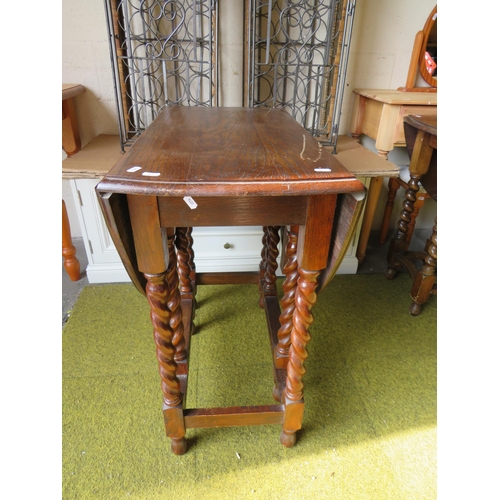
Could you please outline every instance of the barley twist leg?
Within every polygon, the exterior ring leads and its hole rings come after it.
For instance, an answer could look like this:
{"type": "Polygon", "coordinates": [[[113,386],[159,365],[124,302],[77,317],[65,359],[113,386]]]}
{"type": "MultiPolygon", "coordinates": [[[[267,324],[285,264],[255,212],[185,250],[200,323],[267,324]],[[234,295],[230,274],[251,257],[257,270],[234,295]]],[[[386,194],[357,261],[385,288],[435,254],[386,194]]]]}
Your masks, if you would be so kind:
{"type": "Polygon", "coordinates": [[[407,235],[411,221],[411,215],[413,211],[419,189],[419,181],[421,176],[412,174],[409,182],[408,183],[408,188],[405,193],[405,199],[403,203],[403,206],[397,226],[398,229],[396,234],[391,241],[387,257],[388,266],[385,272],[386,279],[393,279],[396,275],[396,271],[395,254],[400,254],[406,252],[406,243],[407,235]]]}
{"type": "Polygon", "coordinates": [[[276,284],[276,271],[278,266],[277,259],[279,253],[278,246],[280,239],[279,233],[281,226],[268,226],[268,237],[267,242],[268,246],[267,253],[267,260],[264,278],[264,295],[276,295],[277,291],[276,284]]]}
{"type": "Polygon", "coordinates": [[[177,262],[180,285],[180,290],[181,296],[192,296],[193,292],[191,273],[191,264],[194,257],[194,254],[192,250],[192,239],[190,236],[190,228],[184,227],[178,227],[176,230],[176,238],[175,243],[177,250],[177,262]]]}
{"type": "Polygon", "coordinates": [[[263,226],[262,247],[261,256],[261,260],[259,266],[259,281],[258,281],[260,296],[259,305],[262,309],[264,307],[263,290],[263,285],[267,266],[268,250],[268,226],[263,226]]]}
{"type": "Polygon", "coordinates": [[[156,346],[156,354],[158,361],[164,402],[163,409],[166,433],[171,439],[171,450],[178,455],[183,454],[187,449],[187,442],[185,438],[185,432],[182,407],[183,397],[180,388],[180,382],[177,376],[177,364],[174,358],[177,350],[173,343],[174,333],[170,324],[171,312],[168,306],[171,297],[171,290],[166,273],[156,275],[144,274],[147,280],[146,289],[146,294],[151,310],[150,315],[154,330],[154,338],[156,346]]]}
{"type": "Polygon", "coordinates": [[[307,357],[306,347],[310,339],[309,328],[313,321],[311,310],[316,301],[316,289],[319,272],[300,269],[295,298],[295,309],[293,315],[293,326],[291,334],[291,343],[289,353],[289,361],[287,367],[287,373],[285,393],[285,416],[281,438],[282,444],[286,447],[294,446],[296,439],[296,431],[301,428],[304,407],[303,396],[303,384],[302,379],[305,373],[304,363],[307,357]]]}
{"type": "Polygon", "coordinates": [[[177,364],[174,359],[176,348],[173,343],[173,339],[174,333],[170,324],[171,312],[168,306],[171,293],[169,284],[167,280],[167,273],[154,275],[144,274],[147,280],[146,291],[147,298],[151,309],[150,315],[154,330],[154,338],[156,346],[156,353],[159,364],[159,371],[162,383],[161,384],[165,404],[172,407],[182,404],[182,395],[180,391],[180,382],[176,375],[177,369],[177,364]]]}
{"type": "Polygon", "coordinates": [[[175,358],[176,363],[187,358],[187,354],[185,349],[184,328],[182,320],[181,297],[179,289],[179,281],[175,248],[174,243],[175,235],[172,231],[168,236],[168,243],[169,263],[167,271],[167,280],[170,290],[170,296],[167,305],[171,313],[170,320],[170,324],[173,334],[172,342],[176,349],[175,358]]]}
{"type": "Polygon", "coordinates": [[[293,324],[293,314],[295,307],[295,296],[298,276],[297,263],[297,252],[298,226],[291,226],[288,232],[288,238],[286,250],[287,261],[284,267],[285,279],[282,286],[284,295],[280,303],[282,311],[279,320],[281,326],[277,333],[278,341],[275,354],[275,364],[277,368],[285,368],[288,360],[290,341],[290,336],[293,324]]]}
{"type": "Polygon", "coordinates": [[[420,314],[423,304],[427,301],[434,286],[436,277],[437,261],[437,218],[436,220],[426,250],[427,252],[422,269],[415,278],[410,294],[413,301],[409,311],[411,315],[415,316],[420,314]]]}

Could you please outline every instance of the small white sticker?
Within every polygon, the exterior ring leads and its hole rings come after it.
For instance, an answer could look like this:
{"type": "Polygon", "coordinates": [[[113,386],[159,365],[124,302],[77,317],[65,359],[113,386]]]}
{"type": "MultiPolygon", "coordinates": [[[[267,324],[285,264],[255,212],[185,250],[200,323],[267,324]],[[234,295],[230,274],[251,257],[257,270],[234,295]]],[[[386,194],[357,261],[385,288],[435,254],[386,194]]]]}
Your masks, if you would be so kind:
{"type": "Polygon", "coordinates": [[[317,172],[331,172],[331,169],[329,168],[315,168],[314,170],[317,172]]]}
{"type": "Polygon", "coordinates": [[[189,196],[186,196],[183,198],[187,205],[192,209],[196,209],[198,205],[197,204],[193,199],[193,198],[189,196]]]}
{"type": "Polygon", "coordinates": [[[155,177],[160,176],[160,173],[158,172],[143,172],[142,175],[145,176],[155,177]]]}
{"type": "Polygon", "coordinates": [[[139,169],[140,171],[142,167],[138,166],[134,166],[132,167],[128,169],[127,168],[127,172],[128,172],[132,173],[138,171],[139,169]]]}

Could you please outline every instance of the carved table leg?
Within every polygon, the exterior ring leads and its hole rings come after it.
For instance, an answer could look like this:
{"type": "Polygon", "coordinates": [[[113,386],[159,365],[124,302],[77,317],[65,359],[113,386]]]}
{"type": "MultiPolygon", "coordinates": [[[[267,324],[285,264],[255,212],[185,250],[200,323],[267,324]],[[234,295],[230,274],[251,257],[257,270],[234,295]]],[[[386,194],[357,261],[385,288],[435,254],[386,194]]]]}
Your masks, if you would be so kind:
{"type": "Polygon", "coordinates": [[[435,282],[437,262],[437,218],[436,218],[429,244],[427,247],[427,253],[422,270],[419,272],[414,281],[410,294],[413,301],[409,311],[411,315],[415,316],[420,314],[423,304],[427,301],[432,290],[435,282]]]}
{"type": "Polygon", "coordinates": [[[296,441],[296,431],[301,429],[304,407],[302,379],[305,373],[304,363],[307,356],[306,347],[310,339],[309,328],[313,321],[311,309],[316,301],[315,289],[317,285],[318,271],[311,271],[298,268],[299,275],[295,299],[295,309],[293,315],[293,326],[291,334],[291,343],[289,353],[289,361],[287,365],[287,373],[285,395],[285,412],[283,428],[281,435],[281,443],[286,447],[292,447],[296,441]]]}
{"type": "Polygon", "coordinates": [[[193,245],[192,232],[192,228],[188,227],[178,227],[176,230],[176,238],[175,242],[177,250],[177,261],[180,284],[180,293],[183,298],[194,298],[195,291],[194,288],[195,273],[193,245]]]}
{"type": "Polygon", "coordinates": [[[72,281],[78,281],[80,278],[80,264],[76,256],[76,249],[72,242],[70,226],[69,220],[66,207],[64,200],[62,200],[62,253],[64,260],[64,267],[69,276],[72,281]]]}
{"type": "Polygon", "coordinates": [[[192,335],[195,331],[194,321],[196,306],[195,293],[196,295],[196,275],[195,271],[193,246],[192,232],[192,228],[188,227],[178,227],[176,230],[176,236],[175,243],[177,250],[177,268],[180,285],[180,297],[182,300],[187,299],[192,301],[192,311],[189,328],[192,335]]]}
{"type": "Polygon", "coordinates": [[[169,261],[166,277],[170,291],[170,297],[168,301],[167,306],[170,311],[170,318],[169,322],[173,333],[172,342],[176,348],[175,361],[178,362],[187,358],[187,354],[185,349],[184,328],[182,320],[181,297],[179,286],[179,279],[177,267],[175,248],[174,242],[175,236],[173,228],[168,228],[168,263],[169,261]]]}
{"type": "Polygon", "coordinates": [[[183,396],[180,389],[180,382],[177,376],[177,364],[174,359],[177,349],[174,343],[174,332],[171,325],[172,315],[168,305],[172,300],[172,292],[169,282],[169,269],[167,272],[159,274],[144,274],[147,280],[146,293],[151,311],[150,315],[154,330],[154,338],[156,346],[156,353],[159,365],[159,370],[164,401],[163,411],[166,431],[167,436],[171,438],[171,449],[176,454],[183,454],[187,449],[182,405],[183,401],[183,396]]]}
{"type": "Polygon", "coordinates": [[[263,285],[267,264],[268,242],[268,231],[267,226],[263,226],[262,247],[261,256],[261,260],[259,266],[259,278],[258,282],[260,295],[259,304],[260,308],[264,308],[263,289],[262,285],[263,285]]]}
{"type": "Polygon", "coordinates": [[[264,232],[263,243],[264,247],[262,253],[262,259],[260,267],[261,271],[261,276],[263,275],[261,294],[259,303],[260,307],[264,307],[264,296],[277,295],[276,280],[276,272],[278,265],[277,259],[279,251],[278,250],[278,246],[280,238],[279,233],[281,226],[265,226],[264,232]]]}
{"type": "Polygon", "coordinates": [[[405,200],[403,203],[403,209],[400,214],[400,218],[397,225],[398,231],[390,243],[387,258],[388,266],[385,273],[386,279],[393,279],[396,274],[396,270],[395,255],[403,253],[406,251],[406,242],[409,225],[411,221],[411,215],[414,210],[414,205],[417,198],[416,194],[419,190],[419,181],[422,176],[412,174],[408,184],[408,188],[405,193],[405,200]]]}
{"type": "MultiPolygon", "coordinates": [[[[282,311],[279,320],[281,326],[277,334],[278,342],[274,356],[275,367],[279,369],[285,369],[288,361],[291,334],[293,323],[293,314],[295,307],[295,298],[298,275],[297,252],[298,226],[291,226],[288,232],[288,237],[286,251],[287,261],[284,268],[285,279],[282,286],[284,295],[280,303],[282,311]]],[[[278,402],[282,398],[274,396],[278,402]]],[[[278,388],[275,387],[275,393],[278,388]]]]}
{"type": "Polygon", "coordinates": [[[195,258],[193,246],[193,239],[192,235],[193,227],[187,227],[185,232],[186,238],[186,243],[187,243],[185,248],[188,255],[188,262],[192,284],[193,295],[196,296],[196,273],[195,258]]]}
{"type": "Polygon", "coordinates": [[[410,216],[410,221],[408,225],[408,230],[405,241],[406,241],[405,250],[408,250],[409,248],[416,223],[416,218],[417,218],[421,208],[423,207],[425,200],[425,194],[417,194],[415,202],[413,206],[413,211],[410,216]]]}

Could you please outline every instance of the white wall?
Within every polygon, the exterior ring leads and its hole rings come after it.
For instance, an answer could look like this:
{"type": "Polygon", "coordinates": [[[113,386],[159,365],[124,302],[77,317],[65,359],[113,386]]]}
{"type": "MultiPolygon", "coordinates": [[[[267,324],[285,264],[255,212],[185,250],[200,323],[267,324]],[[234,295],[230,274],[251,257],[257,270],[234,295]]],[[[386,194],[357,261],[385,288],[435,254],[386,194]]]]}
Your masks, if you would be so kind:
{"type": "MultiPolygon", "coordinates": [[[[423,27],[428,15],[436,3],[435,0],[357,0],[353,33],[340,130],[344,135],[348,130],[353,99],[352,90],[356,88],[396,88],[405,84],[415,33],[423,27]]],[[[83,146],[99,134],[118,134],[117,119],[103,0],[62,0],[62,83],[80,83],[86,87],[86,93],[76,97],[75,101],[83,146]]],[[[243,52],[243,1],[219,0],[220,10],[220,22],[221,106],[242,106],[243,52]]],[[[63,196],[68,206],[73,236],[81,236],[81,231],[72,206],[73,201],[66,182],[63,182],[63,196]]],[[[435,216],[435,202],[427,202],[418,219],[418,227],[431,227],[435,216]]],[[[389,155],[390,160],[398,164],[408,160],[403,149],[399,148],[389,155]]],[[[379,206],[374,223],[374,229],[379,227],[383,208],[379,206]]],[[[363,144],[368,147],[374,149],[372,140],[364,139],[363,144]]],[[[384,190],[381,196],[381,203],[385,196],[384,190]]]]}

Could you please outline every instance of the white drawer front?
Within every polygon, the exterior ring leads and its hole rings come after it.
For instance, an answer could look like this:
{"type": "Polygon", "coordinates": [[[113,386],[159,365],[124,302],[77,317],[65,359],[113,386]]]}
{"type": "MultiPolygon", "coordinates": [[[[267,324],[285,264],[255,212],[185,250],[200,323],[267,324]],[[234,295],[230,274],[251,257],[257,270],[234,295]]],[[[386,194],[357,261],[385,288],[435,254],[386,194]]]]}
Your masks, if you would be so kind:
{"type": "Polygon", "coordinates": [[[249,271],[258,271],[261,258],[263,230],[261,226],[246,226],[244,227],[215,227],[193,228],[193,247],[195,255],[196,271],[201,272],[226,272],[249,271]]]}

